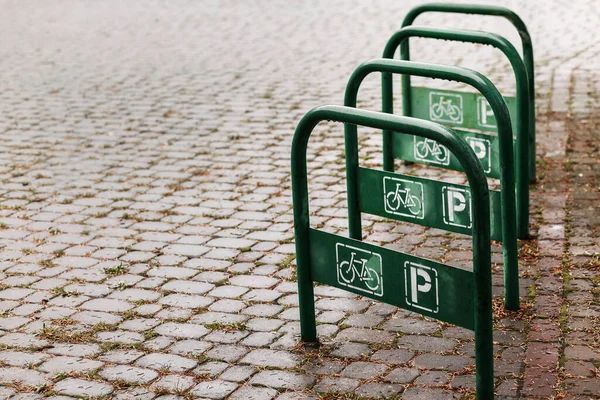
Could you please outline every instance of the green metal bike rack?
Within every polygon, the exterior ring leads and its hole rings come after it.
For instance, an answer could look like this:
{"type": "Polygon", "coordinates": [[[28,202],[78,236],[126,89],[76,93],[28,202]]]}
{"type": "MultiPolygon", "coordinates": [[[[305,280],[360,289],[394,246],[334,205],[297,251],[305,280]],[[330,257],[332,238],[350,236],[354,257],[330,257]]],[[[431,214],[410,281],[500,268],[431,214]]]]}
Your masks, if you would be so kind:
{"type": "MultiPolygon", "coordinates": [[[[531,113],[529,121],[529,178],[530,182],[535,182],[536,178],[536,131],[535,108],[535,81],[533,47],[531,37],[525,24],[521,18],[514,12],[507,8],[496,6],[468,4],[428,3],[414,7],[408,12],[402,24],[402,28],[413,24],[416,18],[420,15],[427,12],[436,12],[466,14],[477,15],[498,16],[507,19],[516,29],[521,39],[523,55],[523,59],[527,72],[529,88],[529,108],[531,113]]],[[[401,59],[409,60],[409,44],[407,40],[401,47],[401,59]]],[[[403,77],[403,88],[410,87],[410,80],[403,77]]],[[[403,104],[410,106],[410,100],[403,97],[403,104]]],[[[408,93],[410,97],[410,91],[403,91],[403,93],[408,93]]]]}
{"type": "MultiPolygon", "coordinates": [[[[481,74],[465,68],[387,59],[373,59],[360,65],[351,76],[346,87],[344,106],[356,107],[357,96],[361,83],[368,74],[375,72],[382,72],[383,101],[383,112],[393,114],[392,93],[392,74],[401,74],[457,81],[470,85],[480,92],[489,103],[498,122],[498,133],[501,191],[491,191],[492,215],[491,238],[503,242],[505,298],[506,308],[514,310],[519,309],[519,282],[517,237],[515,211],[515,176],[514,172],[512,128],[508,109],[501,95],[493,84],[481,74]]],[[[346,162],[348,191],[349,237],[360,240],[362,236],[361,223],[361,211],[373,214],[466,234],[470,234],[470,226],[473,218],[467,205],[472,203],[468,198],[469,194],[466,187],[418,178],[409,178],[419,184],[411,185],[411,191],[446,201],[415,214],[416,208],[403,212],[394,211],[395,204],[387,207],[365,196],[358,196],[358,192],[355,188],[362,175],[372,175],[374,180],[377,172],[371,172],[358,168],[358,156],[347,133],[346,142],[346,162]]],[[[392,173],[394,156],[422,163],[428,163],[416,156],[419,145],[424,143],[445,153],[444,159],[429,163],[435,165],[462,171],[460,161],[453,157],[435,142],[420,141],[415,137],[411,143],[409,136],[383,130],[384,150],[384,170],[392,173]]],[[[346,131],[355,136],[354,128],[350,127],[346,131]]],[[[405,181],[408,178],[398,178],[405,181]]]]}
{"type": "MultiPolygon", "coordinates": [[[[505,98],[506,105],[513,109],[512,116],[516,120],[517,154],[516,160],[517,200],[517,234],[520,239],[528,239],[529,211],[529,198],[528,161],[530,153],[529,126],[533,114],[530,109],[528,79],[525,66],[517,51],[510,42],[498,35],[486,32],[443,29],[409,26],[398,31],[388,40],[382,57],[392,59],[397,48],[407,43],[410,37],[430,38],[490,45],[502,51],[511,63],[516,79],[516,111],[514,99],[505,98]]],[[[485,158],[481,160],[484,165],[484,170],[489,177],[500,178],[500,164],[492,158],[498,145],[496,138],[489,135],[480,135],[456,129],[460,127],[496,132],[497,122],[490,111],[489,103],[483,97],[476,94],[443,90],[435,90],[424,88],[411,88],[410,75],[404,74],[402,78],[403,114],[449,125],[457,132],[471,138],[469,143],[479,147],[485,158]]],[[[403,53],[401,59],[409,60],[408,53],[403,53]]],[[[393,101],[392,97],[384,97],[383,102],[393,101]]],[[[384,159],[390,149],[384,146],[384,159]]]]}
{"type": "MultiPolygon", "coordinates": [[[[447,128],[432,122],[406,117],[339,106],[322,106],[309,111],[298,124],[293,138],[291,160],[293,206],[301,332],[302,341],[317,342],[313,282],[319,282],[368,297],[475,331],[475,350],[477,399],[492,399],[494,390],[491,292],[490,199],[485,175],[479,160],[467,142],[447,128]],[[400,132],[435,141],[446,147],[459,161],[467,176],[473,200],[473,273],[464,270],[337,235],[310,228],[306,151],[309,138],[316,125],[324,120],[345,123],[346,148],[354,149],[347,157],[357,158],[357,125],[394,132],[400,132]]],[[[379,172],[385,178],[395,179],[394,173],[379,172]]],[[[369,190],[369,182],[359,182],[362,189],[369,190]]],[[[375,186],[371,186],[369,194],[374,195],[375,186]]],[[[348,175],[347,179],[357,179],[348,175]]]]}

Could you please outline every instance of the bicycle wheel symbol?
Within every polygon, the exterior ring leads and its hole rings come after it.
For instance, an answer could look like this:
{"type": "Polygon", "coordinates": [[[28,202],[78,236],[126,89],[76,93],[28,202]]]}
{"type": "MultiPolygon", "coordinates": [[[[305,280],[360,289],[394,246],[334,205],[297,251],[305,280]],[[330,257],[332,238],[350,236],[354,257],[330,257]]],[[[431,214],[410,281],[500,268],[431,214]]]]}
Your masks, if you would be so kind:
{"type": "Polygon", "coordinates": [[[447,149],[443,146],[438,144],[437,142],[430,139],[426,139],[417,143],[415,147],[415,151],[417,159],[426,160],[428,159],[430,154],[432,155],[434,159],[442,163],[446,162],[449,154],[447,149]]]}

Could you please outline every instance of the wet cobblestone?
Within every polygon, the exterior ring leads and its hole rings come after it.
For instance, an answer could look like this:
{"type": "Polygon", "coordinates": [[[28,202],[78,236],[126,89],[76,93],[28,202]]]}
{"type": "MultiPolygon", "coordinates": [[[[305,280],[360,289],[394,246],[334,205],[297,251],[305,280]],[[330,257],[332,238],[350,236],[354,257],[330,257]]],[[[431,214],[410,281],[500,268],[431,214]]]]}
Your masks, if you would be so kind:
{"type": "MultiPolygon", "coordinates": [[[[341,102],[348,77],[359,63],[380,55],[387,38],[400,26],[403,15],[420,1],[333,1],[279,2],[181,1],[97,2],[4,0],[0,17],[0,69],[4,80],[0,105],[0,178],[0,398],[52,398],[177,399],[313,399],[344,394],[366,398],[441,399],[460,398],[473,392],[473,333],[329,287],[315,287],[320,349],[300,346],[289,170],[291,136],[302,114],[316,105],[341,102]]],[[[600,199],[598,154],[600,110],[600,52],[595,5],[591,0],[532,2],[512,0],[501,4],[515,10],[527,24],[534,40],[537,93],[538,182],[532,186],[531,240],[522,243],[520,265],[524,314],[495,315],[497,396],[501,398],[598,398],[600,346],[598,203],[600,199]]],[[[341,126],[321,124],[311,138],[309,155],[310,199],[313,226],[347,235],[343,137],[341,126]]],[[[372,243],[470,268],[471,244],[468,237],[364,215],[364,237],[372,243]]],[[[506,94],[514,94],[514,78],[502,53],[486,47],[414,38],[411,42],[413,60],[457,64],[483,72],[506,94]]],[[[434,14],[419,16],[418,25],[494,30],[517,44],[517,32],[504,19],[434,14]]],[[[361,164],[379,167],[382,159],[379,132],[360,132],[361,164]]],[[[367,77],[359,95],[359,107],[380,110],[379,76],[367,77]]],[[[438,169],[399,166],[401,171],[462,183],[463,175],[438,169]]],[[[502,294],[502,271],[494,266],[494,293],[502,294]]],[[[441,88],[462,88],[454,84],[414,79],[441,88]]],[[[501,263],[500,246],[494,245],[494,263],[501,263]]]]}

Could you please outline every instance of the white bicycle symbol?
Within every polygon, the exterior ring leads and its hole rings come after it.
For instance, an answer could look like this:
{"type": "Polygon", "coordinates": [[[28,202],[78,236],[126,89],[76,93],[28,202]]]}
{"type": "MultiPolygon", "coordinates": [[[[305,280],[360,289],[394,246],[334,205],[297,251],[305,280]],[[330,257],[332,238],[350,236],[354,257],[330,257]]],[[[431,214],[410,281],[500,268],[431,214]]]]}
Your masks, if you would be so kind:
{"type": "Polygon", "coordinates": [[[355,259],[356,253],[351,251],[351,257],[350,261],[344,261],[339,264],[340,271],[340,275],[346,283],[351,284],[358,275],[360,281],[364,282],[365,284],[370,290],[375,291],[379,288],[380,282],[380,277],[376,270],[371,267],[366,266],[367,259],[363,258],[359,259],[355,259]]]}
{"type": "Polygon", "coordinates": [[[432,116],[436,119],[442,119],[446,115],[452,121],[459,121],[461,116],[461,111],[459,106],[453,105],[451,100],[445,100],[444,96],[440,96],[439,102],[431,105],[431,110],[432,116]]]}
{"type": "Polygon", "coordinates": [[[418,197],[418,196],[410,193],[411,188],[401,189],[401,184],[397,182],[395,191],[390,191],[386,196],[386,204],[393,212],[399,209],[401,205],[405,207],[410,213],[414,215],[418,215],[421,211],[421,202],[418,197]]]}
{"type": "Polygon", "coordinates": [[[443,162],[447,159],[448,155],[448,151],[445,147],[440,145],[434,140],[426,138],[424,141],[417,143],[415,147],[416,155],[422,159],[426,159],[430,153],[437,161],[443,162]]]}

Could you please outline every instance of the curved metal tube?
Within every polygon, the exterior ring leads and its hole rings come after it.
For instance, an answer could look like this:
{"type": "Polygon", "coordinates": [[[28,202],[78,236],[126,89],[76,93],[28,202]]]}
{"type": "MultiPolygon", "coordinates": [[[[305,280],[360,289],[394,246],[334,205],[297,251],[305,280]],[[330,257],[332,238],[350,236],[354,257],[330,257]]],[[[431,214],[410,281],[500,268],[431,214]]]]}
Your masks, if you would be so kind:
{"type": "MultiPolygon", "coordinates": [[[[345,98],[345,106],[355,107],[358,90],[365,77],[374,72],[381,72],[384,104],[383,112],[393,114],[392,101],[392,74],[403,74],[456,81],[468,84],[480,92],[489,103],[498,122],[498,133],[501,169],[501,203],[503,219],[502,226],[505,296],[505,303],[508,309],[519,309],[518,256],[516,230],[515,189],[515,178],[512,145],[512,132],[509,111],[501,95],[493,84],[485,77],[475,71],[458,67],[385,59],[373,59],[362,64],[353,72],[346,87],[345,98]]],[[[356,128],[346,128],[345,140],[346,144],[346,174],[347,172],[349,226],[350,238],[361,239],[361,222],[356,190],[358,158],[356,147],[356,128]]],[[[383,129],[384,148],[390,149],[384,156],[384,170],[393,171],[392,131],[383,129]]]]}
{"type": "MultiPolygon", "coordinates": [[[[364,126],[394,132],[406,133],[435,140],[445,146],[457,157],[466,173],[473,198],[473,273],[475,296],[476,374],[478,399],[493,399],[493,356],[491,299],[492,301],[489,192],[483,168],[473,151],[464,139],[453,133],[450,129],[432,122],[406,117],[339,106],[322,106],[309,111],[298,124],[293,138],[291,160],[293,208],[296,246],[301,324],[301,333],[303,341],[316,341],[316,331],[312,280],[310,276],[308,234],[310,223],[306,154],[308,140],[313,129],[320,122],[325,120],[345,123],[346,133],[351,127],[356,133],[356,125],[364,126]]],[[[356,134],[346,135],[356,139],[356,134]]],[[[357,142],[352,145],[357,149],[357,142]]]]}
{"type": "MultiPolygon", "coordinates": [[[[524,22],[516,13],[505,7],[485,5],[468,4],[428,3],[414,7],[407,13],[402,24],[402,28],[413,24],[416,18],[420,15],[427,12],[440,12],[479,15],[498,16],[507,19],[516,29],[521,39],[523,55],[523,59],[527,73],[529,84],[529,100],[531,116],[529,123],[529,138],[530,142],[529,151],[529,178],[532,183],[536,180],[536,162],[535,141],[536,135],[535,106],[535,84],[534,61],[532,39],[524,22]]],[[[402,44],[401,50],[401,54],[410,54],[408,41],[402,44]]]]}
{"type": "MultiPolygon", "coordinates": [[[[490,45],[502,51],[507,57],[514,71],[516,82],[517,116],[517,154],[516,158],[517,184],[517,236],[521,239],[528,239],[529,211],[529,157],[531,153],[531,131],[530,124],[532,111],[528,93],[529,92],[527,72],[524,64],[517,51],[508,40],[496,34],[486,32],[418,27],[410,26],[397,31],[388,41],[383,54],[383,58],[393,58],[396,48],[408,42],[408,38],[413,37],[430,38],[490,45]]],[[[408,116],[412,115],[410,94],[410,75],[404,74],[402,78],[403,113],[408,116]]],[[[409,60],[408,47],[401,47],[401,59],[409,60]]]]}

